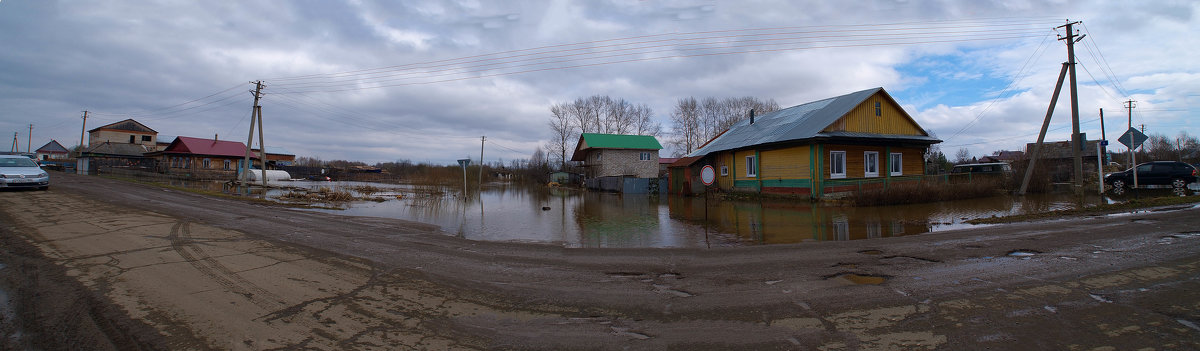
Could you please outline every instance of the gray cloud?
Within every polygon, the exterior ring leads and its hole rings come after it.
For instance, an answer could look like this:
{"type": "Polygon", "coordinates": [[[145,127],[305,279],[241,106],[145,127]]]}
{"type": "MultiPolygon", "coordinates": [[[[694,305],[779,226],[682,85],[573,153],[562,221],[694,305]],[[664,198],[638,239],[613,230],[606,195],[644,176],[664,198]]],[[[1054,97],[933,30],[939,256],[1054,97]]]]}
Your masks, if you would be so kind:
{"type": "MultiPolygon", "coordinates": [[[[527,57],[513,57],[507,65],[474,68],[474,73],[425,78],[447,82],[364,89],[376,84],[402,84],[410,81],[378,82],[378,68],[519,55],[533,48],[576,48],[580,42],[604,51],[602,46],[641,40],[648,47],[671,34],[763,28],[782,28],[879,33],[885,24],[906,23],[911,27],[974,19],[986,29],[1000,21],[1082,19],[1107,64],[1135,98],[1169,111],[1143,113],[1142,121],[1181,130],[1186,112],[1175,111],[1196,95],[1194,49],[1187,36],[1161,34],[1197,32],[1196,2],[1133,5],[1122,2],[995,1],[741,2],[683,1],[539,2],[273,1],[241,3],[203,2],[196,3],[28,1],[0,1],[0,46],[11,49],[0,53],[0,133],[24,132],[33,122],[35,145],[54,139],[71,146],[78,141],[81,109],[94,111],[89,127],[132,117],[165,134],[242,140],[250,111],[249,81],[263,79],[269,84],[263,101],[269,144],[282,146],[300,155],[373,162],[405,159],[443,163],[478,153],[479,135],[498,145],[488,150],[488,160],[526,158],[549,134],[546,124],[550,104],[599,93],[650,105],[666,128],[672,103],[685,96],[752,96],[770,98],[788,106],[876,86],[888,88],[920,123],[947,139],[986,110],[978,123],[946,142],[948,146],[966,145],[976,154],[1019,147],[1028,140],[1011,137],[1037,130],[1065,50],[1052,37],[1015,86],[1001,96],[998,87],[975,85],[981,81],[1007,85],[1039,46],[1040,39],[772,51],[782,47],[768,46],[725,50],[764,52],[709,56],[671,46],[644,49],[638,54],[591,61],[567,55],[560,64],[515,67],[530,62],[527,57]],[[347,84],[327,88],[302,85],[293,77],[359,71],[347,84]],[[915,75],[905,66],[928,65],[930,75],[915,75]],[[689,56],[607,64],[603,63],[668,56],[689,56]],[[585,65],[571,70],[546,68],[585,65]]],[[[1081,110],[1119,109],[1121,97],[1110,85],[1107,95],[1081,71],[1081,110]]],[[[1080,50],[1080,61],[1103,81],[1102,64],[1080,50]]],[[[332,78],[311,81],[331,85],[332,78]]]]}

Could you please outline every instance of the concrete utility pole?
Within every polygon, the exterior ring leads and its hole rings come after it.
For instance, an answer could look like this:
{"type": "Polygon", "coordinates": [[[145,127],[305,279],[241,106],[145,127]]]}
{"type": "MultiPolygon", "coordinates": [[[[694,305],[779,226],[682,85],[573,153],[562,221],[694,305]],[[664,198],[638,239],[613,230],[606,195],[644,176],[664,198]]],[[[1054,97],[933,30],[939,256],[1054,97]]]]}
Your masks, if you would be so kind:
{"type": "Polygon", "coordinates": [[[81,129],[80,150],[79,150],[82,155],[82,151],[86,149],[86,144],[84,144],[84,139],[86,135],[86,122],[88,115],[88,111],[84,109],[82,118],[83,120],[83,125],[81,129]]]}
{"type": "Polygon", "coordinates": [[[32,134],[33,124],[29,124],[29,133],[27,136],[27,148],[26,153],[31,153],[31,146],[32,134]]]}
{"type": "Polygon", "coordinates": [[[14,132],[14,136],[13,143],[11,148],[11,152],[15,152],[14,153],[18,151],[18,137],[19,133],[18,132],[14,132]]]}
{"type": "Polygon", "coordinates": [[[1076,194],[1082,194],[1083,179],[1082,152],[1085,141],[1081,140],[1079,127],[1078,96],[1077,92],[1074,48],[1074,44],[1082,39],[1086,35],[1076,35],[1072,26],[1081,22],[1075,21],[1056,28],[1066,27],[1067,35],[1058,39],[1065,40],[1067,44],[1068,54],[1068,62],[1070,86],[1072,125],[1072,137],[1074,172],[1074,186],[1076,194]]]}

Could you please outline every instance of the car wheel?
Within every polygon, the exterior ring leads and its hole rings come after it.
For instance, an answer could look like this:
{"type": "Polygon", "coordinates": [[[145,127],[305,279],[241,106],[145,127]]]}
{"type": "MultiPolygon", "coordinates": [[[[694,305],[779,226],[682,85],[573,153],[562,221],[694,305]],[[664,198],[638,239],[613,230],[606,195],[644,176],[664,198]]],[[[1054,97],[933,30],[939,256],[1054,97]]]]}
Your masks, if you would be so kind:
{"type": "Polygon", "coordinates": [[[1188,189],[1181,187],[1176,187],[1172,189],[1173,194],[1177,196],[1187,196],[1188,189]]]}
{"type": "Polygon", "coordinates": [[[1183,179],[1174,179],[1172,182],[1172,187],[1175,188],[1185,188],[1187,184],[1187,182],[1183,179]]]}

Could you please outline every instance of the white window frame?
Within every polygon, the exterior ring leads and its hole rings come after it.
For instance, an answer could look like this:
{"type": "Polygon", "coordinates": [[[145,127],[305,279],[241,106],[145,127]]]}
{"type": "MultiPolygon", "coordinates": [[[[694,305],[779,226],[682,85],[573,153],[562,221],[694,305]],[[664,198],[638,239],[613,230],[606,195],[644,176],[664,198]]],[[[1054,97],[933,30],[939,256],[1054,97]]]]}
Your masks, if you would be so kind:
{"type": "Polygon", "coordinates": [[[745,156],[746,162],[746,177],[757,177],[757,160],[755,155],[745,156]]]}
{"type": "Polygon", "coordinates": [[[602,161],[602,151],[597,151],[595,159],[596,162],[598,163],[602,161]]]}
{"type": "Polygon", "coordinates": [[[879,152],[875,151],[864,151],[864,177],[879,177],[879,152]]]}
{"type": "Polygon", "coordinates": [[[210,169],[211,165],[211,160],[208,158],[204,158],[202,161],[202,168],[205,169],[210,169]]]}
{"type": "Polygon", "coordinates": [[[903,175],[903,153],[890,153],[889,160],[889,174],[892,176],[899,176],[903,175]]]}
{"type": "Polygon", "coordinates": [[[651,160],[651,153],[647,151],[642,151],[639,156],[639,160],[643,161],[647,161],[651,160]]]}
{"type": "Polygon", "coordinates": [[[830,179],[842,179],[846,178],[846,151],[830,151],[829,163],[830,165],[830,179]],[[834,172],[840,167],[841,173],[834,172]],[[835,155],[841,156],[835,161],[835,155]]]}
{"type": "Polygon", "coordinates": [[[720,168],[720,175],[723,176],[728,176],[729,172],[728,171],[728,167],[725,165],[721,165],[720,168]]]}
{"type": "Polygon", "coordinates": [[[223,169],[226,170],[231,170],[231,162],[229,159],[225,159],[223,162],[223,169]]]}

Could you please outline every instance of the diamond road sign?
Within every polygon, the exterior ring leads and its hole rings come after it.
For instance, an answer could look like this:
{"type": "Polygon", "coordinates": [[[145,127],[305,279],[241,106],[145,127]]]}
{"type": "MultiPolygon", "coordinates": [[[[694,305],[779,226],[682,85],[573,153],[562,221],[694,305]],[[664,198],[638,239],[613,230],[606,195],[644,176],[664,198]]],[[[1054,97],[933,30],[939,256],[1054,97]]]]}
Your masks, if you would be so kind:
{"type": "Polygon", "coordinates": [[[1148,139],[1146,135],[1134,128],[1131,128],[1123,134],[1118,138],[1118,141],[1125,146],[1130,149],[1135,149],[1148,139]]]}

